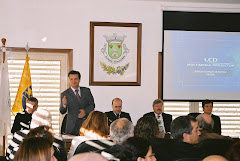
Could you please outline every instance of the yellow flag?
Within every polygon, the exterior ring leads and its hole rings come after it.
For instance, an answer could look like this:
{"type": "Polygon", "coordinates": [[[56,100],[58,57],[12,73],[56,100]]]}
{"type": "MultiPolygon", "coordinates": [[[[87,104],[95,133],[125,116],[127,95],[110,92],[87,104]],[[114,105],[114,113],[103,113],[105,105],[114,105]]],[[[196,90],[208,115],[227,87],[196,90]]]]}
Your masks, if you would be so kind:
{"type": "Polygon", "coordinates": [[[26,110],[26,103],[31,96],[32,98],[32,87],[30,71],[29,64],[29,59],[30,59],[27,55],[22,75],[18,90],[14,104],[12,108],[12,113],[15,114],[24,110],[25,108],[26,110]]]}

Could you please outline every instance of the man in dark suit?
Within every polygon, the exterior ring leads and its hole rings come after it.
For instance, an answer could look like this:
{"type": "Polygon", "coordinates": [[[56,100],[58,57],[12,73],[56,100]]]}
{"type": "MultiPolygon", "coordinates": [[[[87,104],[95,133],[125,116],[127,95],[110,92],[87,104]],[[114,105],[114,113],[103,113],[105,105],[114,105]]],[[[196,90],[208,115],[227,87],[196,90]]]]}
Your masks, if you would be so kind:
{"type": "Polygon", "coordinates": [[[89,88],[79,86],[81,75],[78,71],[71,70],[68,74],[69,82],[71,87],[61,93],[61,98],[60,113],[63,114],[67,112],[68,112],[65,132],[66,134],[79,135],[79,130],[82,124],[87,117],[90,112],[94,110],[95,106],[94,100],[90,90],[89,88]]]}
{"type": "Polygon", "coordinates": [[[170,132],[170,125],[172,121],[172,115],[164,113],[163,112],[163,101],[161,99],[157,99],[155,100],[154,100],[153,104],[153,108],[154,112],[151,112],[144,114],[144,118],[146,116],[150,116],[154,117],[158,120],[160,131],[161,133],[165,133],[170,132]]]}
{"type": "Polygon", "coordinates": [[[208,100],[204,100],[202,103],[202,105],[204,113],[210,115],[214,121],[213,132],[220,134],[221,134],[221,121],[219,116],[215,115],[212,114],[213,106],[213,101],[208,100]]]}
{"type": "Polygon", "coordinates": [[[122,100],[119,98],[114,98],[112,101],[112,107],[113,111],[105,112],[105,113],[108,118],[108,125],[110,126],[111,123],[117,119],[122,118],[127,118],[130,122],[131,120],[131,118],[129,114],[130,113],[122,112],[122,100]]]}

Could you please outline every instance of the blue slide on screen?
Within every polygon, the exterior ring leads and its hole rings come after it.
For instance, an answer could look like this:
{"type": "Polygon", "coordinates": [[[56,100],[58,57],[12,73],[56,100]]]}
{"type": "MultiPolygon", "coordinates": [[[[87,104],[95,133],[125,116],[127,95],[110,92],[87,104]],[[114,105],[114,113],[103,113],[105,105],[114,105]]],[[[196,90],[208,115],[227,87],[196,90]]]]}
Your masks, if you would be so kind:
{"type": "Polygon", "coordinates": [[[223,32],[189,31],[176,31],[164,30],[164,52],[163,59],[164,57],[163,65],[163,93],[164,99],[172,99],[179,100],[177,99],[194,100],[210,99],[217,100],[236,100],[240,98],[240,33],[234,32],[223,32]]]}

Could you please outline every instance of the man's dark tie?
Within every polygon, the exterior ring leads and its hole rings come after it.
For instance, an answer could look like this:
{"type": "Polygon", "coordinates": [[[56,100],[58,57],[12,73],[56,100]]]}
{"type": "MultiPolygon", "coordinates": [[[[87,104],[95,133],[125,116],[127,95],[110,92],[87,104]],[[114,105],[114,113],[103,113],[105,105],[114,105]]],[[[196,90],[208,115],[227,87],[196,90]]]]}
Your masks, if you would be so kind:
{"type": "Polygon", "coordinates": [[[80,97],[78,91],[80,90],[75,90],[76,94],[76,96],[79,102],[80,102],[80,97]]]}
{"type": "Polygon", "coordinates": [[[116,114],[117,118],[120,118],[120,114],[116,114]]]}

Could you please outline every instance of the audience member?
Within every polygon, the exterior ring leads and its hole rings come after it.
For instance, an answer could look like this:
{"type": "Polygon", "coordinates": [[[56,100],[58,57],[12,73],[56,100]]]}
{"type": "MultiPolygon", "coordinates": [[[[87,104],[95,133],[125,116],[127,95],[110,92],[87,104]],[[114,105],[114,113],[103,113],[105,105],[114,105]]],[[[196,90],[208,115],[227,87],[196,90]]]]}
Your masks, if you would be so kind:
{"type": "Polygon", "coordinates": [[[203,158],[204,156],[202,151],[194,146],[194,144],[197,144],[199,139],[199,135],[201,134],[198,128],[198,123],[196,119],[190,116],[180,116],[173,120],[171,124],[171,134],[174,140],[175,138],[176,142],[175,145],[174,143],[171,149],[172,158],[176,159],[185,158],[203,158]]]}
{"type": "Polygon", "coordinates": [[[30,97],[32,98],[29,98],[26,104],[26,110],[25,108],[23,112],[16,113],[18,114],[15,117],[15,118],[11,131],[11,133],[15,134],[14,133],[20,130],[26,130],[24,129],[28,130],[30,129],[30,125],[32,118],[32,113],[36,111],[38,107],[38,100],[34,97],[30,97]]]}
{"type": "Polygon", "coordinates": [[[229,149],[227,153],[226,154],[226,158],[230,161],[240,161],[240,141],[238,141],[233,144],[232,145],[229,149]]]}
{"type": "Polygon", "coordinates": [[[201,134],[199,130],[198,123],[196,119],[190,116],[181,116],[179,117],[178,117],[172,122],[171,127],[171,134],[174,139],[191,144],[196,144],[198,143],[199,135],[201,134]]]}
{"type": "Polygon", "coordinates": [[[49,139],[41,137],[34,137],[32,138],[24,139],[15,155],[14,160],[15,161],[57,161],[57,160],[54,155],[53,142],[52,143],[49,139]]]}
{"type": "Polygon", "coordinates": [[[77,71],[71,70],[68,74],[69,82],[71,87],[61,93],[61,98],[60,113],[63,114],[67,113],[67,119],[66,123],[65,132],[66,134],[79,135],[79,129],[81,128],[82,124],[86,118],[87,118],[89,113],[94,110],[95,106],[94,99],[91,92],[89,88],[79,86],[81,78],[81,74],[77,71]]]}
{"type": "MultiPolygon", "coordinates": [[[[219,155],[212,155],[210,156],[209,156],[203,159],[203,161],[228,161],[227,159],[219,155]]],[[[232,160],[228,160],[230,161],[232,160]]],[[[238,159],[238,161],[239,161],[239,160],[238,159]]]]}
{"type": "Polygon", "coordinates": [[[118,160],[120,157],[120,149],[123,142],[130,137],[133,136],[134,127],[132,123],[132,122],[125,118],[121,118],[116,120],[110,125],[110,137],[113,141],[116,144],[109,149],[105,149],[101,154],[106,158],[109,160],[118,160]]]}
{"type": "Polygon", "coordinates": [[[170,132],[170,125],[172,121],[172,115],[164,113],[163,110],[163,106],[164,104],[162,100],[160,99],[156,99],[156,101],[155,99],[153,103],[152,107],[153,105],[153,111],[155,112],[151,112],[144,114],[144,118],[146,116],[151,116],[156,118],[158,122],[159,126],[159,129],[161,133],[165,133],[170,132]]]}
{"type": "Polygon", "coordinates": [[[80,130],[80,136],[76,137],[72,140],[72,142],[68,155],[68,159],[72,157],[79,144],[87,140],[98,140],[107,139],[107,138],[109,134],[109,127],[107,123],[107,118],[105,114],[99,111],[91,111],[86,120],[84,121],[80,130]]]}
{"type": "Polygon", "coordinates": [[[152,152],[152,148],[149,141],[143,138],[137,137],[134,136],[127,139],[123,144],[121,149],[120,160],[121,161],[156,161],[156,159],[153,153],[152,152]]]}
{"type": "Polygon", "coordinates": [[[32,130],[29,132],[29,130],[22,130],[18,131],[14,134],[13,138],[10,142],[8,147],[6,151],[6,159],[9,160],[13,160],[14,158],[14,156],[19,147],[19,145],[28,134],[34,136],[34,135],[37,137],[42,135],[41,132],[46,133],[42,130],[46,130],[51,131],[54,136],[54,142],[53,144],[55,152],[54,154],[58,161],[65,161],[67,160],[65,143],[62,139],[62,138],[56,135],[53,134],[53,129],[52,131],[51,125],[52,125],[51,121],[52,121],[50,112],[44,109],[38,109],[38,110],[34,112],[32,118],[33,118],[30,126],[32,130]],[[36,134],[31,134],[30,132],[32,131],[34,132],[31,132],[36,134]],[[35,129],[36,127],[39,127],[39,128],[35,129]],[[44,127],[40,127],[38,126],[42,126],[44,127]]]}
{"type": "Polygon", "coordinates": [[[213,114],[212,115],[213,105],[213,101],[208,100],[204,100],[203,102],[202,100],[202,106],[204,113],[210,115],[214,121],[213,132],[220,134],[221,134],[221,122],[220,117],[213,114]]]}
{"type": "Polygon", "coordinates": [[[110,126],[111,123],[117,119],[122,118],[127,118],[130,122],[131,120],[130,114],[122,111],[122,100],[119,98],[114,98],[112,101],[112,107],[113,111],[105,112],[106,116],[107,114],[108,120],[108,125],[110,126]]]}
{"type": "Polygon", "coordinates": [[[104,158],[104,157],[97,153],[92,153],[88,152],[90,153],[83,153],[75,155],[70,159],[68,160],[71,161],[106,161],[108,160],[104,158]]]}
{"type": "Polygon", "coordinates": [[[160,137],[160,133],[158,123],[155,117],[149,117],[145,116],[147,117],[141,117],[137,122],[136,126],[134,128],[134,136],[137,137],[141,137],[147,139],[157,138],[160,137]]]}
{"type": "Polygon", "coordinates": [[[200,142],[207,139],[226,139],[233,140],[229,137],[220,135],[221,134],[215,133],[213,132],[214,122],[211,116],[207,114],[201,114],[196,117],[196,118],[198,122],[200,129],[199,127],[201,134],[199,137],[199,142],[200,142]]]}

